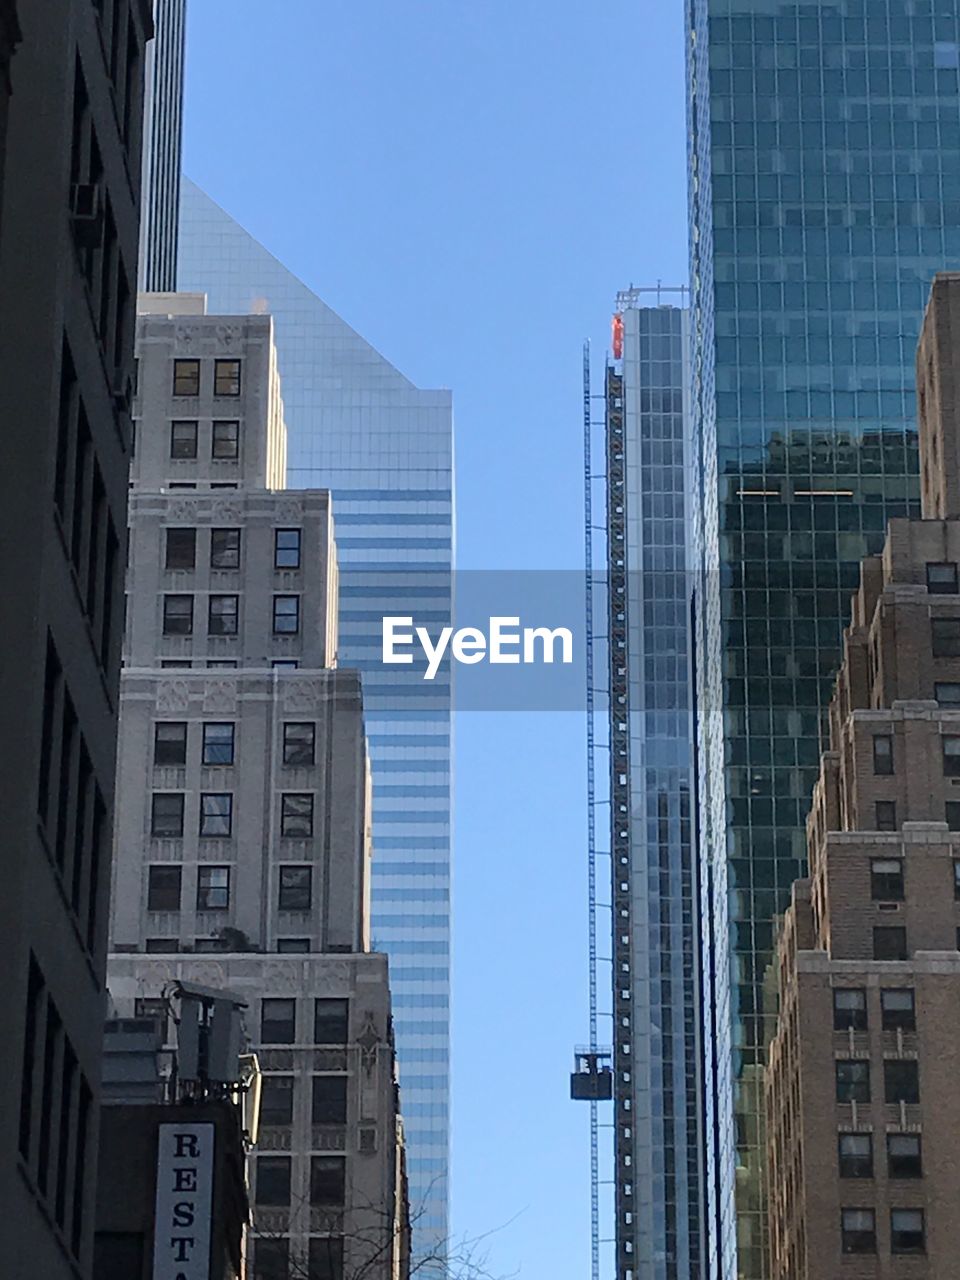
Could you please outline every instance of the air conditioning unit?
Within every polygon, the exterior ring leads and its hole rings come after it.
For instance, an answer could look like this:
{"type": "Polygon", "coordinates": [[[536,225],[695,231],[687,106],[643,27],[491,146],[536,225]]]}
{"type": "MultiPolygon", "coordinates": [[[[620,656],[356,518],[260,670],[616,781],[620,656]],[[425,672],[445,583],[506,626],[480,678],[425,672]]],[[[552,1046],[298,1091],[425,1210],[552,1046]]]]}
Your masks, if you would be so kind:
{"type": "Polygon", "coordinates": [[[71,223],[74,239],[78,246],[88,249],[99,247],[102,241],[103,226],[99,185],[79,183],[72,186],[70,209],[71,223]]]}

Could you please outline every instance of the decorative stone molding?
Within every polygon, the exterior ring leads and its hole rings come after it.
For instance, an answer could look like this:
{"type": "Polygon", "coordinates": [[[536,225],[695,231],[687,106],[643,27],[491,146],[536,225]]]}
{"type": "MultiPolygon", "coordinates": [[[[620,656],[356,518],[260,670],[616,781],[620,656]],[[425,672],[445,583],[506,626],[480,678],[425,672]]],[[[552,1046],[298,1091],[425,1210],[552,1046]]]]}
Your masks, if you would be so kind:
{"type": "Polygon", "coordinates": [[[231,713],[236,710],[237,702],[237,688],[235,680],[210,680],[205,682],[204,689],[203,711],[211,713],[231,713]]]}
{"type": "Polygon", "coordinates": [[[157,710],[161,712],[178,712],[187,710],[189,703],[189,685],[183,679],[176,679],[158,683],[156,699],[157,710]]]}

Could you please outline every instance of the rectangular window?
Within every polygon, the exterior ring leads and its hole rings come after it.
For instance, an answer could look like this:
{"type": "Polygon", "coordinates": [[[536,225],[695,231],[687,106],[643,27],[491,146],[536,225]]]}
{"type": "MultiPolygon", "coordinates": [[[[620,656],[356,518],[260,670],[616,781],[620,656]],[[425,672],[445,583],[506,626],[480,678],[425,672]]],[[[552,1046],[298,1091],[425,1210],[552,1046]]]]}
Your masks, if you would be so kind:
{"type": "Polygon", "coordinates": [[[932,652],[934,657],[951,657],[960,656],[960,618],[935,618],[931,620],[932,652]]]}
{"type": "Polygon", "coordinates": [[[835,988],[833,993],[834,1011],[834,1030],[867,1030],[866,989],[842,988],[835,988]]]}
{"type": "Polygon", "coordinates": [[[198,425],[196,421],[180,421],[171,422],[170,443],[170,455],[171,459],[190,460],[197,459],[198,425]]]}
{"type": "Polygon", "coordinates": [[[287,1156],[269,1156],[259,1155],[256,1160],[256,1192],[255,1203],[260,1206],[289,1207],[291,1198],[291,1158],[287,1156]]]}
{"type": "Polygon", "coordinates": [[[960,683],[948,682],[936,682],[934,688],[936,701],[942,706],[953,707],[960,707],[960,683]]]}
{"type": "Polygon", "coordinates": [[[839,1135],[839,1172],[841,1178],[873,1178],[873,1169],[872,1139],[870,1134],[847,1133],[839,1135]]]}
{"type": "Polygon", "coordinates": [[[211,595],[209,599],[208,620],[208,634],[212,636],[235,636],[238,631],[238,619],[239,599],[238,595],[211,595]]]}
{"type": "Polygon", "coordinates": [[[285,722],[283,728],[283,763],[287,766],[312,766],[315,762],[315,744],[316,728],[313,722],[285,722]]]}
{"type": "Polygon", "coordinates": [[[203,725],[203,749],[202,760],[204,765],[213,766],[228,766],[234,764],[235,728],[234,722],[208,722],[203,725]]]}
{"type": "Polygon", "coordinates": [[[198,872],[197,899],[197,911],[225,910],[229,908],[230,890],[230,868],[222,866],[210,866],[200,865],[198,872]]]}
{"type": "Polygon", "coordinates": [[[284,659],[282,660],[273,660],[271,665],[274,670],[288,671],[298,669],[299,665],[299,661],[295,659],[284,659]]]}
{"type": "Polygon", "coordinates": [[[876,859],[871,859],[871,896],[874,901],[904,901],[904,876],[902,859],[876,859]]]}
{"type": "Polygon", "coordinates": [[[240,567],[241,529],[211,529],[210,568],[221,570],[234,570],[240,567]]]}
{"type": "Polygon", "coordinates": [[[261,1001],[261,1043],[266,1044],[291,1044],[295,1042],[295,1025],[296,1003],[292,998],[266,998],[261,1001]]]}
{"type": "Polygon", "coordinates": [[[845,1254],[876,1254],[875,1212],[871,1209],[841,1209],[842,1251],[845,1254]]]}
{"type": "Polygon", "coordinates": [[[960,777],[960,736],[945,736],[941,737],[943,756],[943,771],[945,777],[960,777]]]}
{"type": "Polygon", "coordinates": [[[265,1125],[291,1125],[293,1117],[293,1093],[294,1081],[293,1076],[283,1076],[265,1075],[262,1079],[260,1111],[260,1122],[265,1125]]]}
{"type": "Polygon", "coordinates": [[[275,530],[275,569],[299,569],[301,561],[301,530],[297,528],[289,528],[275,530]]]}
{"type": "Polygon", "coordinates": [[[148,893],[147,910],[153,912],[179,912],[181,908],[181,892],[182,868],[178,865],[153,865],[148,868],[148,893]]]}
{"type": "Polygon", "coordinates": [[[175,359],[173,363],[173,396],[198,396],[200,391],[200,361],[196,359],[175,359]]]}
{"type": "Polygon", "coordinates": [[[275,595],[273,599],[273,630],[275,634],[298,634],[300,626],[300,597],[296,595],[275,595]]]}
{"type": "Polygon", "coordinates": [[[281,797],[281,835],[291,837],[311,837],[313,833],[313,818],[314,798],[312,794],[284,793],[281,797]]]}
{"type": "Polygon", "coordinates": [[[155,723],[154,742],[154,766],[159,767],[176,767],[186,765],[187,734],[187,722],[168,722],[160,721],[155,723]]]}
{"type": "Polygon", "coordinates": [[[347,1077],[343,1075],[315,1075],[313,1079],[312,1110],[312,1123],[316,1125],[329,1124],[345,1125],[347,1121],[347,1077]]]}
{"type": "Polygon", "coordinates": [[[875,801],[875,823],[877,832],[893,832],[897,830],[896,802],[888,800],[875,801]]]}
{"type": "Polygon", "coordinates": [[[838,1102],[870,1102],[870,1065],[868,1060],[838,1060],[835,1065],[836,1081],[836,1098],[838,1102]]]}
{"type": "Polygon", "coordinates": [[[212,425],[212,432],[211,455],[213,460],[237,460],[239,455],[239,421],[215,421],[212,425]]]}
{"type": "Polygon", "coordinates": [[[312,900],[312,868],[308,865],[290,865],[279,867],[279,909],[290,911],[310,911],[312,900]]]}
{"type": "Polygon", "coordinates": [[[925,1254],[925,1231],[924,1212],[920,1209],[891,1209],[891,1253],[896,1254],[925,1254]]]}
{"type": "MultiPolygon", "coordinates": [[[[953,865],[954,893],[955,900],[960,900],[960,860],[954,860],[953,865]]],[[[952,827],[949,829],[953,830],[956,829],[952,827]]]]}
{"type": "Polygon", "coordinates": [[[184,812],[184,793],[164,792],[155,792],[152,797],[151,828],[151,836],[165,838],[180,838],[183,834],[184,812]]]}
{"type": "Polygon", "coordinates": [[[310,952],[310,939],[306,938],[292,937],[277,939],[277,952],[280,954],[305,954],[310,952]]]}
{"type": "Polygon", "coordinates": [[[873,956],[875,960],[901,961],[908,959],[906,932],[905,926],[876,926],[873,930],[873,956]]]}
{"type": "Polygon", "coordinates": [[[200,799],[200,820],[199,833],[201,837],[230,837],[232,832],[232,817],[233,795],[229,793],[202,793],[200,799]]]}
{"type": "MultiPolygon", "coordinates": [[[[253,1280],[291,1280],[290,1271],[290,1244],[289,1239],[282,1237],[274,1239],[257,1236],[255,1244],[253,1280]]],[[[247,1275],[252,1275],[248,1270],[247,1275]]]]}
{"type": "Polygon", "coordinates": [[[235,397],[240,395],[241,387],[241,362],[236,359],[216,359],[215,364],[214,395],[235,397]]]}
{"type": "Polygon", "coordinates": [[[885,1102],[889,1104],[918,1104],[920,1099],[918,1065],[917,1061],[912,1059],[886,1059],[884,1063],[884,1078],[885,1102]]]}
{"type": "Polygon", "coordinates": [[[344,1239],[340,1236],[322,1236],[309,1239],[309,1272],[310,1280],[344,1280],[344,1239]]]}
{"type": "Polygon", "coordinates": [[[887,1145],[888,1176],[892,1179],[922,1178],[922,1155],[920,1134],[887,1134],[887,1145]]]}
{"type": "Polygon", "coordinates": [[[342,1046],[348,1044],[349,1034],[349,1003],[347,999],[320,998],[315,1000],[314,1041],[315,1045],[329,1045],[342,1046]]]}
{"type": "Polygon", "coordinates": [[[310,1204],[315,1207],[343,1207],[345,1198],[345,1161],[342,1157],[322,1156],[315,1156],[311,1158],[310,1175],[310,1204]]]}
{"type": "Polygon", "coordinates": [[[166,594],[163,598],[163,635],[191,635],[193,631],[193,612],[194,600],[192,595],[186,594],[166,594]]]}
{"type": "Polygon", "coordinates": [[[874,774],[879,775],[890,775],[894,774],[893,751],[893,737],[889,735],[873,735],[873,754],[874,774]]]}
{"type": "Polygon", "coordinates": [[[882,1024],[883,1030],[895,1030],[900,1028],[906,1031],[914,1031],[916,1027],[915,1004],[914,990],[910,989],[882,989],[881,994],[882,1024]]]}
{"type": "Polygon", "coordinates": [[[958,567],[956,563],[946,562],[928,563],[926,567],[927,591],[932,594],[958,594],[958,567]]]}
{"type": "Polygon", "coordinates": [[[171,527],[166,530],[165,551],[165,569],[169,571],[178,570],[194,570],[196,562],[196,529],[171,527]]]}
{"type": "Polygon", "coordinates": [[[179,940],[172,937],[154,937],[145,939],[145,954],[173,954],[179,952],[179,940]]]}

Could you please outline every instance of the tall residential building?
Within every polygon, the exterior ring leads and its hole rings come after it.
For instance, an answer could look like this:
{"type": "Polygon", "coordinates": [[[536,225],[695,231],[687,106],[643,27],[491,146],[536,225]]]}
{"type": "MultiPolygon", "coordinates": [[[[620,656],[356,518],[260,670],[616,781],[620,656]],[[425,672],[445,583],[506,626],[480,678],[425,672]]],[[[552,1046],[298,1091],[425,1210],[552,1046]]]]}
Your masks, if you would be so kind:
{"type": "Polygon", "coordinates": [[[694,821],[695,796],[689,575],[687,569],[688,313],[682,305],[644,305],[654,291],[630,290],[617,296],[615,359],[606,369],[606,466],[608,541],[610,744],[617,1279],[690,1280],[699,1276],[702,1243],[700,1161],[701,1150],[694,821]]]}
{"type": "Polygon", "coordinates": [[[960,1],[918,4],[910,0],[782,0],[688,0],[693,402],[699,451],[695,533],[701,564],[697,606],[704,946],[704,1042],[707,1049],[708,1275],[756,1280],[766,1274],[762,1087],[763,1047],[771,1030],[762,1001],[763,975],[773,951],[773,921],[805,867],[804,820],[819,764],[822,716],[839,661],[841,634],[862,556],[879,550],[888,517],[915,513],[917,458],[911,365],[930,276],[943,265],[960,262],[960,121],[956,110],[960,56],[960,1]]]}
{"type": "MultiPolygon", "coordinates": [[[[0,1095],[0,1196],[5,1216],[2,1271],[13,1280],[86,1280],[92,1259],[96,1155],[121,628],[138,227],[135,176],[139,171],[142,94],[140,72],[151,20],[146,4],[51,0],[18,6],[20,40],[9,69],[13,89],[6,106],[5,177],[0,214],[0,287],[5,317],[0,336],[0,628],[5,646],[0,671],[0,801],[3,807],[0,1022],[7,1079],[0,1095]]],[[[4,5],[7,38],[12,6],[4,5]]]]}
{"type": "Polygon", "coordinates": [[[272,321],[268,316],[204,316],[202,297],[153,296],[139,322],[136,450],[132,474],[127,633],[121,699],[115,887],[111,912],[110,990],[121,1016],[151,1010],[170,982],[186,980],[229,991],[247,1001],[249,1031],[264,1074],[263,1126],[254,1161],[254,1275],[263,1280],[308,1274],[329,1280],[365,1273],[388,1280],[405,1251],[403,1152],[386,956],[369,952],[370,792],[359,675],[336,667],[336,558],[328,493],[284,489],[285,429],[272,321]]]}
{"type": "Polygon", "coordinates": [[[233,315],[269,309],[276,326],[288,426],[291,481],[302,488],[329,487],[333,492],[341,580],[339,642],[340,662],[362,672],[364,704],[373,778],[373,835],[376,854],[372,880],[373,938],[389,955],[410,1162],[411,1199],[418,1253],[431,1253],[448,1235],[450,880],[451,832],[451,694],[446,675],[418,691],[381,663],[381,619],[384,614],[416,615],[425,625],[442,626],[451,616],[453,528],[453,448],[450,392],[419,390],[198,188],[185,180],[181,207],[180,276],[182,287],[207,291],[212,309],[233,315]]]}
{"type": "Polygon", "coordinates": [[[178,228],[181,178],[186,24],[186,0],[153,0],[155,36],[150,46],[145,68],[144,139],[141,180],[141,230],[139,276],[140,290],[150,292],[172,292],[177,286],[178,228]]]}
{"type": "Polygon", "coordinates": [[[957,416],[960,381],[960,275],[941,275],[935,281],[917,359],[923,519],[892,521],[882,555],[864,560],[830,712],[830,734],[807,823],[810,878],[797,881],[778,945],[779,1020],[766,1065],[772,1280],[833,1280],[838,1274],[938,1277],[955,1272],[960,1232],[955,1206],[960,1187],[955,1138],[960,1119],[956,1074],[960,1035],[956,1014],[960,995],[960,735],[960,433],[957,416]]]}

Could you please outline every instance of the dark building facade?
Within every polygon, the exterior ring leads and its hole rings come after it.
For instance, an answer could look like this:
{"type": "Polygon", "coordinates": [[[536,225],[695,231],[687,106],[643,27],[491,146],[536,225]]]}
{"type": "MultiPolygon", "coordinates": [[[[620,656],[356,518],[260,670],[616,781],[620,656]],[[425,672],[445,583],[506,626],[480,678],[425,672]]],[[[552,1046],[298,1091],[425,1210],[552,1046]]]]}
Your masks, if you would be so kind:
{"type": "Polygon", "coordinates": [[[88,1277],[92,1260],[94,1192],[117,714],[137,257],[143,54],[152,24],[146,0],[50,0],[19,6],[20,41],[12,62],[0,236],[0,292],[4,314],[0,343],[0,626],[5,653],[0,672],[0,802],[3,811],[0,955],[4,974],[0,1002],[9,1084],[0,1094],[0,1201],[4,1206],[3,1274],[13,1280],[88,1277]]]}

